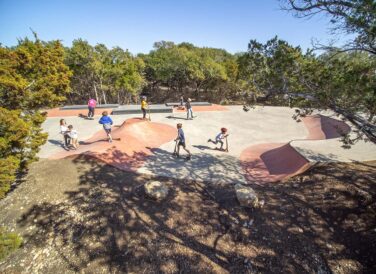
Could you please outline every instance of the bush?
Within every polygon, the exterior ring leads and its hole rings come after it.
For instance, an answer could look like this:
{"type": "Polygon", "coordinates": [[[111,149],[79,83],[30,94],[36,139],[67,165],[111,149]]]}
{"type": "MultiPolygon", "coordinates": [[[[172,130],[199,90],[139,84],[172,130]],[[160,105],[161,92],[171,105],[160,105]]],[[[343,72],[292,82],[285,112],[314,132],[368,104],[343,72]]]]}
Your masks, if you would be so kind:
{"type": "Polygon", "coordinates": [[[22,238],[18,235],[15,233],[10,233],[5,230],[5,228],[1,227],[0,228],[0,260],[2,260],[6,257],[12,252],[18,248],[19,248],[22,243],[22,238]]]}

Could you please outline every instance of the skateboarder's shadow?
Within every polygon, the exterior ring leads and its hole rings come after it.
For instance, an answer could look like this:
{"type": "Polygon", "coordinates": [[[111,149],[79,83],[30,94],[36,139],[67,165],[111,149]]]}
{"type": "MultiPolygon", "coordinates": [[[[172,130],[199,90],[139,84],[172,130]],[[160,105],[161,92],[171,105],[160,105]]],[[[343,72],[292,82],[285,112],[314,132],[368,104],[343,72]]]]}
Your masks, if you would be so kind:
{"type": "Polygon", "coordinates": [[[194,145],[192,146],[200,150],[212,150],[214,149],[208,146],[200,145],[194,145]]]}
{"type": "Polygon", "coordinates": [[[95,118],[89,118],[88,116],[81,113],[77,116],[86,120],[92,120],[95,118]]]}

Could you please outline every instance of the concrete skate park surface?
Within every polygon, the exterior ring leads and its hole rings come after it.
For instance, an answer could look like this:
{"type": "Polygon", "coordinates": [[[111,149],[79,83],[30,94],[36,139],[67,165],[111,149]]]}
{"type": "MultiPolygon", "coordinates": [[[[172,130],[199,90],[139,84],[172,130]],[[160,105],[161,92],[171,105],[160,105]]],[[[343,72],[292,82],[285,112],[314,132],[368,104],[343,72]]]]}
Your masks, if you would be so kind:
{"type": "Polygon", "coordinates": [[[68,124],[73,124],[79,135],[79,139],[82,143],[77,151],[65,151],[61,146],[63,137],[59,133],[59,117],[49,117],[43,125],[44,130],[49,133],[49,139],[39,153],[39,157],[55,159],[83,153],[97,158],[122,169],[161,176],[199,180],[220,183],[277,182],[306,170],[313,161],[364,161],[376,159],[376,145],[370,142],[359,141],[349,149],[343,149],[339,137],[339,129],[345,132],[352,129],[329,112],[321,114],[326,116],[314,116],[305,118],[300,124],[291,118],[295,110],[284,107],[257,107],[245,113],[240,106],[227,106],[222,110],[197,111],[195,120],[185,120],[186,114],[178,112],[173,115],[158,113],[151,116],[152,122],[133,119],[138,115],[121,115],[111,116],[117,126],[113,128],[113,137],[122,139],[111,144],[105,141],[105,135],[97,117],[93,120],[87,120],[74,116],[65,118],[68,124]],[[194,154],[189,162],[182,158],[177,159],[172,156],[175,144],[173,140],[176,136],[176,123],[182,123],[187,141],[187,148],[194,154]],[[214,150],[214,145],[207,142],[208,138],[214,139],[222,126],[229,129],[229,153],[214,150]]]}

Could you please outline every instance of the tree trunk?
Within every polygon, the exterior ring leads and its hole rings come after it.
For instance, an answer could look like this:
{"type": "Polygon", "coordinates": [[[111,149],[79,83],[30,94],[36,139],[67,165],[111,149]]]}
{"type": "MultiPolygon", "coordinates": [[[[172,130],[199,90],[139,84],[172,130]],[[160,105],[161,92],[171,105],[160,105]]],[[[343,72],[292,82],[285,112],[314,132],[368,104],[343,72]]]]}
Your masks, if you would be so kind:
{"type": "Polygon", "coordinates": [[[96,100],[99,104],[100,103],[99,100],[97,91],[96,86],[94,81],[94,86],[93,84],[95,93],[96,100]]]}
{"type": "Polygon", "coordinates": [[[99,81],[100,79],[100,86],[102,93],[104,104],[107,104],[106,95],[104,90],[103,89],[102,81],[100,77],[99,81]]]}

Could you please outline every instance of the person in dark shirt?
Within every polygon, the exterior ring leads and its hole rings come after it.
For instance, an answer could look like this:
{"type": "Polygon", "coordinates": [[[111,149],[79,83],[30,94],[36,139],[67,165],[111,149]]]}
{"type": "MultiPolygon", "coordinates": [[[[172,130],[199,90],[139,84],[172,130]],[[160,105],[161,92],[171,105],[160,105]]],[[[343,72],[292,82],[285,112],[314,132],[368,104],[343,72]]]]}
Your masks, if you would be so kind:
{"type": "Polygon", "coordinates": [[[176,156],[179,157],[180,146],[184,147],[183,148],[188,154],[187,158],[188,160],[191,159],[191,155],[190,151],[186,148],[185,136],[182,128],[182,124],[180,123],[178,123],[177,126],[178,131],[178,135],[175,141],[178,142],[177,147],[177,152],[176,156]]]}

